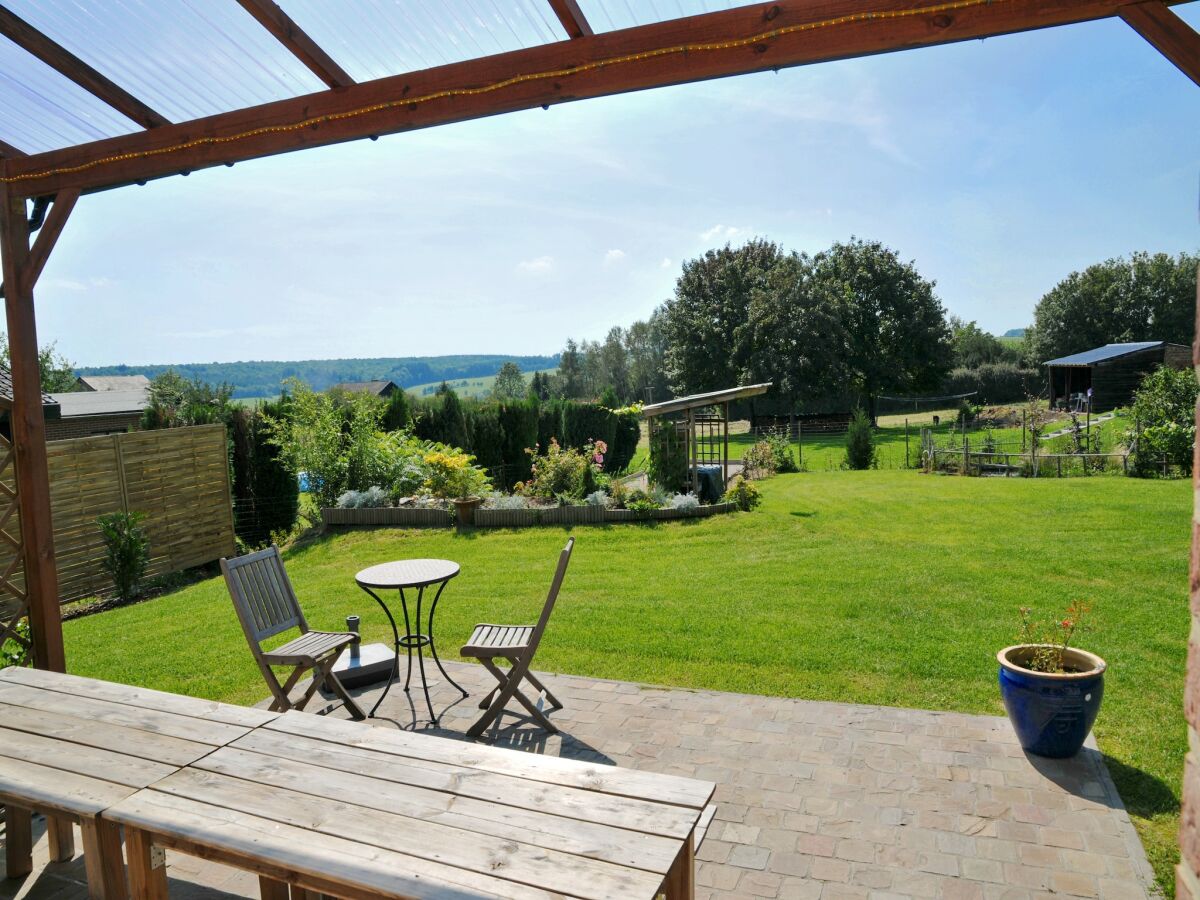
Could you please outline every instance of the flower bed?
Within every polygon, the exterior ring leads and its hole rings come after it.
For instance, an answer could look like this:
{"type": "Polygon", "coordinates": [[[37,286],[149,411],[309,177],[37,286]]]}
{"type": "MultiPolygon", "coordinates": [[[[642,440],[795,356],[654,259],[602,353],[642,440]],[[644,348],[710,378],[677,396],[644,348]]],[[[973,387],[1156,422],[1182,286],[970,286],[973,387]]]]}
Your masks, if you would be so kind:
{"type": "MultiPolygon", "coordinates": [[[[477,509],[474,513],[474,527],[483,528],[526,527],[540,525],[566,525],[671,520],[699,518],[736,511],[738,506],[730,501],[711,505],[680,509],[672,508],[641,510],[609,509],[599,506],[532,507],[523,509],[477,509]]],[[[381,507],[377,508],[327,508],[322,510],[322,520],[326,526],[449,527],[453,524],[452,510],[405,507],[381,507]]]]}

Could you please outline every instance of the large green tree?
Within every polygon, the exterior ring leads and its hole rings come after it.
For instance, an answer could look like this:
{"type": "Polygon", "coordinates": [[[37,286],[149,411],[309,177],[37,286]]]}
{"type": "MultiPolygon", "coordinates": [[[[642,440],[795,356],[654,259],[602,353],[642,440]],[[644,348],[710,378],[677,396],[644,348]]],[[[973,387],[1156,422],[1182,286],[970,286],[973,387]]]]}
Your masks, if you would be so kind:
{"type": "Polygon", "coordinates": [[[805,401],[838,393],[848,373],[843,350],[849,340],[840,306],[823,285],[814,282],[813,260],[805,255],[792,254],[780,260],[752,295],[745,325],[740,332],[749,347],[741,382],[772,382],[776,393],[785,398],[793,410],[805,401]]]}
{"type": "Polygon", "coordinates": [[[959,368],[975,369],[983,365],[999,363],[1016,363],[1020,361],[1020,354],[1014,349],[1007,346],[990,333],[984,331],[973,321],[968,322],[956,316],[950,316],[949,321],[952,337],[954,367],[959,368]]]}
{"type": "Polygon", "coordinates": [[[935,390],[950,369],[952,354],[951,337],[944,308],[934,292],[935,283],[922,277],[911,262],[903,262],[895,251],[878,243],[852,238],[848,242],[838,243],[813,258],[810,282],[816,301],[836,309],[847,341],[840,351],[848,388],[857,393],[873,418],[877,396],[886,392],[910,394],[935,390]]]}
{"type": "Polygon", "coordinates": [[[1029,361],[1035,364],[1109,343],[1160,340],[1190,345],[1194,332],[1197,268],[1200,264],[1200,254],[1182,253],[1176,257],[1163,253],[1138,252],[1127,258],[1110,259],[1069,275],[1040,299],[1035,309],[1035,324],[1026,339],[1029,361]]]}
{"type": "Polygon", "coordinates": [[[521,399],[527,394],[527,384],[518,364],[508,360],[500,368],[495,379],[491,393],[494,399],[505,401],[521,399]]]}
{"type": "Polygon", "coordinates": [[[772,271],[784,257],[782,249],[771,241],[755,239],[737,249],[727,245],[684,263],[673,297],[664,304],[662,324],[666,344],[665,363],[674,389],[681,394],[724,389],[738,384],[749,364],[753,349],[746,327],[751,299],[755,292],[766,289],[772,271]]]}

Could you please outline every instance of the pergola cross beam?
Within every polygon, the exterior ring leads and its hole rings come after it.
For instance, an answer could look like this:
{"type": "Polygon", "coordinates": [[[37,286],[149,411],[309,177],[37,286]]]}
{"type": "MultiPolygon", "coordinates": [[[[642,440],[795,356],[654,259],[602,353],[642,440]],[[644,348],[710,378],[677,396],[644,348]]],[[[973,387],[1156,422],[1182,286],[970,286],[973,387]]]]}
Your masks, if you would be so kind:
{"type": "Polygon", "coordinates": [[[291,53],[330,88],[335,89],[347,87],[355,83],[353,78],[273,0],[237,0],[240,6],[248,13],[291,53]]]}
{"type": "Polygon", "coordinates": [[[1119,14],[1121,18],[1194,82],[1200,86],[1200,34],[1159,0],[1149,0],[1123,7],[1119,14]]]}
{"type": "Polygon", "coordinates": [[[144,128],[151,129],[169,124],[169,120],[6,8],[0,4],[0,33],[96,97],[144,128]]]}
{"type": "Polygon", "coordinates": [[[21,157],[26,155],[25,153],[7,142],[0,140],[0,159],[21,157]]]}
{"type": "Polygon", "coordinates": [[[576,39],[590,36],[594,34],[593,29],[580,8],[576,0],[549,0],[550,5],[570,38],[576,39]]]}

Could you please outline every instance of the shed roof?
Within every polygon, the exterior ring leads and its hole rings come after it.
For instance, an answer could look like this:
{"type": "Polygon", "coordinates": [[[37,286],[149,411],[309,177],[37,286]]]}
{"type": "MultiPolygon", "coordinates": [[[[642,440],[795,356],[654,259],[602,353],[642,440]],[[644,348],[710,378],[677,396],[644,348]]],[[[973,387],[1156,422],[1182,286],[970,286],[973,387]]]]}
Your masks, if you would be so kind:
{"type": "Polygon", "coordinates": [[[113,391],[144,390],[150,386],[150,381],[144,374],[122,376],[82,375],[78,381],[94,392],[113,391]]]}
{"type": "Polygon", "coordinates": [[[148,403],[147,393],[143,390],[127,391],[85,391],[53,394],[49,396],[60,406],[62,418],[140,413],[148,403]]]}
{"type": "MultiPolygon", "coordinates": [[[[6,366],[0,365],[0,410],[11,410],[13,406],[13,389],[10,369],[6,366]]],[[[60,407],[54,397],[43,391],[42,396],[43,416],[47,419],[58,419],[60,414],[60,407]]]]}
{"type": "Polygon", "coordinates": [[[745,386],[686,396],[643,407],[642,416],[647,419],[666,414],[692,409],[703,408],[763,394],[771,387],[771,382],[745,386]]]}
{"type": "Polygon", "coordinates": [[[380,395],[390,387],[393,390],[398,388],[391,380],[373,380],[362,382],[344,382],[333,385],[333,388],[349,392],[358,393],[369,393],[377,396],[380,395]]]}
{"type": "Polygon", "coordinates": [[[1047,361],[1043,365],[1050,366],[1075,366],[1084,367],[1152,349],[1165,347],[1168,342],[1162,341],[1112,343],[1093,349],[1047,361]]]}

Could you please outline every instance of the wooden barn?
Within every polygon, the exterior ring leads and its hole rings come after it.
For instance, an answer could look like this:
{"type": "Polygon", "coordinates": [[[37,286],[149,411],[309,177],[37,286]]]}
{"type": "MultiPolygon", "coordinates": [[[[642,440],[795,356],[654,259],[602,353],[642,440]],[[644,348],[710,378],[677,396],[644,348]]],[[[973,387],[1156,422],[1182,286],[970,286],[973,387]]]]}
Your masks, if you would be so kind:
{"type": "Polygon", "coordinates": [[[1190,367],[1191,348],[1184,345],[1157,341],[1111,344],[1045,362],[1048,372],[1050,407],[1086,409],[1088,392],[1092,390],[1091,407],[1093,412],[1104,411],[1129,404],[1143,377],[1163,364],[1180,370],[1190,367]]]}

